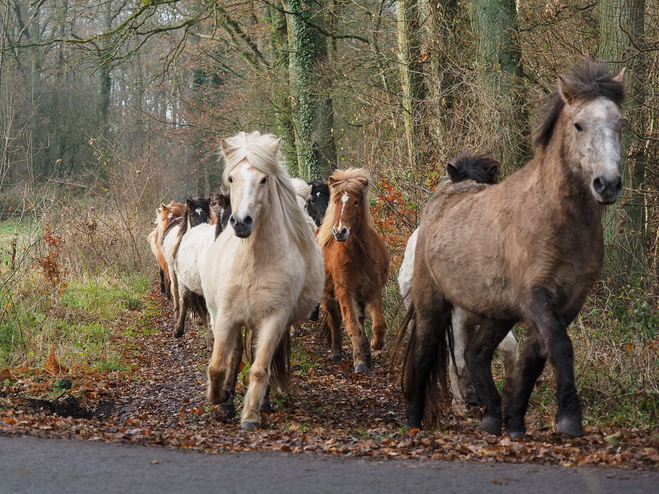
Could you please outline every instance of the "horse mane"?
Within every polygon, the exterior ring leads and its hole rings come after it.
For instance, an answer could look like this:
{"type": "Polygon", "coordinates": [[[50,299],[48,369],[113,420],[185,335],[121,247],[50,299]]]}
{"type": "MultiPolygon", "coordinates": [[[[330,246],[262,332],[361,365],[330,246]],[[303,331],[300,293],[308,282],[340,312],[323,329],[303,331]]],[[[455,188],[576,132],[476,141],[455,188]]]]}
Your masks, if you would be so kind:
{"type": "Polygon", "coordinates": [[[447,172],[451,182],[456,183],[469,179],[481,184],[487,184],[491,185],[497,183],[500,171],[498,161],[486,154],[476,155],[471,155],[464,153],[452,159],[447,166],[447,172]]]}
{"type": "Polygon", "coordinates": [[[249,134],[242,132],[223,141],[222,149],[225,159],[223,178],[225,185],[229,187],[228,177],[231,171],[245,159],[250,165],[260,171],[274,178],[275,190],[283,209],[283,220],[298,245],[303,252],[312,252],[314,239],[310,234],[304,211],[299,207],[296,196],[296,191],[285,165],[283,156],[279,149],[279,139],[271,134],[261,134],[258,130],[249,134]]]}
{"type": "Polygon", "coordinates": [[[355,194],[363,198],[362,202],[364,218],[368,225],[375,228],[370,212],[370,207],[368,199],[368,193],[370,189],[371,181],[370,177],[364,169],[358,168],[351,168],[344,170],[336,170],[329,179],[330,197],[324,219],[317,233],[317,242],[322,247],[327,245],[334,239],[332,229],[334,224],[335,214],[335,207],[333,199],[335,196],[344,192],[355,194]]]}
{"type": "MultiPolygon", "coordinates": [[[[584,63],[574,67],[566,74],[560,77],[565,87],[569,92],[574,102],[586,102],[599,97],[607,98],[620,107],[624,99],[624,85],[613,76],[605,74],[605,65],[600,63],[594,63],[589,60],[584,60],[584,63]]],[[[564,100],[559,89],[555,88],[548,96],[544,111],[539,125],[535,133],[534,146],[540,149],[546,148],[551,139],[560,114],[565,104],[564,100]]]]}

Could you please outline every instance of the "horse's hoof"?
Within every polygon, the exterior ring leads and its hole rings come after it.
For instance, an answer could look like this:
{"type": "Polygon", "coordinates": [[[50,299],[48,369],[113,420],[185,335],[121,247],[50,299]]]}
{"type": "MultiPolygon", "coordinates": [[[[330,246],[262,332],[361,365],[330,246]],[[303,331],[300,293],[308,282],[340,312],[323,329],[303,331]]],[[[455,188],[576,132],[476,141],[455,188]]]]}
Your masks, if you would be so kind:
{"type": "Polygon", "coordinates": [[[378,351],[382,349],[384,345],[384,341],[382,340],[373,340],[371,344],[371,351],[378,351]]]}
{"type": "Polygon", "coordinates": [[[481,429],[482,429],[492,435],[497,436],[502,436],[502,420],[495,417],[489,416],[484,416],[481,425],[481,429]]]}
{"type": "Polygon", "coordinates": [[[260,425],[258,421],[245,421],[241,423],[241,425],[242,429],[246,431],[253,431],[258,429],[260,425]]]}
{"type": "Polygon", "coordinates": [[[580,420],[567,418],[562,418],[558,420],[556,431],[558,434],[562,434],[573,437],[582,437],[584,433],[583,427],[580,420]]]}
{"type": "Polygon", "coordinates": [[[173,336],[176,338],[180,338],[183,336],[184,332],[184,330],[182,329],[178,329],[174,331],[173,336]]]}
{"type": "Polygon", "coordinates": [[[360,362],[355,364],[354,373],[360,374],[358,373],[364,373],[368,371],[368,368],[366,364],[362,362],[360,362]]]}
{"type": "Polygon", "coordinates": [[[337,363],[341,362],[342,358],[341,354],[336,354],[332,353],[329,359],[334,362],[337,363]]]}
{"type": "Polygon", "coordinates": [[[507,430],[507,435],[512,439],[518,439],[522,437],[526,434],[526,431],[515,431],[507,430]]]}
{"type": "Polygon", "coordinates": [[[218,408],[216,412],[216,420],[223,422],[228,422],[236,416],[236,412],[233,403],[227,404],[226,402],[225,404],[221,404],[218,408]]]}

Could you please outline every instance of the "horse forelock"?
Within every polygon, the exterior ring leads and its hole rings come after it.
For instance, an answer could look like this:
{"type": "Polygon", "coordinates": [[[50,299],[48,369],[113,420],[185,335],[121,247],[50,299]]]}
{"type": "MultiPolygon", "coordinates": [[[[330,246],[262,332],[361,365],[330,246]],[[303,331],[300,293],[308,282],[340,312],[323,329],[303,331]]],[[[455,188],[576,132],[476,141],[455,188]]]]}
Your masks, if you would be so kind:
{"type": "Polygon", "coordinates": [[[363,216],[368,225],[374,228],[374,224],[370,214],[370,207],[368,199],[368,195],[371,184],[371,179],[368,173],[364,169],[354,168],[350,168],[346,170],[336,170],[330,178],[330,186],[329,184],[330,195],[325,216],[317,234],[317,241],[321,247],[328,245],[334,238],[332,230],[335,222],[336,208],[334,200],[337,196],[341,196],[345,193],[352,194],[362,198],[363,216]]]}
{"type": "MultiPolygon", "coordinates": [[[[283,220],[288,230],[300,248],[305,254],[315,247],[313,238],[310,234],[304,211],[299,207],[293,183],[284,163],[284,159],[278,147],[278,138],[271,134],[261,134],[256,131],[250,134],[242,132],[233,137],[226,140],[225,157],[226,161],[223,177],[225,184],[229,186],[228,177],[232,170],[245,161],[252,167],[269,176],[274,184],[274,190],[283,208],[283,220]]],[[[272,208],[266,208],[266,214],[272,214],[272,208]]]]}
{"type": "MultiPolygon", "coordinates": [[[[613,76],[605,74],[605,64],[596,63],[586,60],[584,64],[577,66],[560,78],[573,99],[573,103],[581,103],[590,101],[599,97],[604,97],[614,102],[620,108],[625,98],[624,84],[613,76]]],[[[561,112],[565,106],[565,102],[558,88],[556,88],[548,96],[538,127],[535,132],[534,145],[541,150],[548,145],[552,137],[561,112]]]]}

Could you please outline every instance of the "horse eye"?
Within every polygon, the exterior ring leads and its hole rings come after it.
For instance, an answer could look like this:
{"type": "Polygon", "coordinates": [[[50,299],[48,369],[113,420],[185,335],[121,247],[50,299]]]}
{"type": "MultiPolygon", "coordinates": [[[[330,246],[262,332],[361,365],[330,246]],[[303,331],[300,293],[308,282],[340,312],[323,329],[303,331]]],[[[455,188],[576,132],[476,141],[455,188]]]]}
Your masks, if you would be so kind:
{"type": "Polygon", "coordinates": [[[354,204],[356,207],[359,203],[359,201],[355,201],[354,204]]]}
{"type": "Polygon", "coordinates": [[[584,129],[582,127],[581,124],[577,123],[576,123],[574,125],[577,131],[580,132],[584,129]]]}
{"type": "Polygon", "coordinates": [[[261,180],[260,184],[263,185],[265,184],[267,180],[267,176],[265,177],[261,180]]]}
{"type": "Polygon", "coordinates": [[[228,181],[230,184],[233,183],[233,180],[230,176],[228,180],[228,181]]]}

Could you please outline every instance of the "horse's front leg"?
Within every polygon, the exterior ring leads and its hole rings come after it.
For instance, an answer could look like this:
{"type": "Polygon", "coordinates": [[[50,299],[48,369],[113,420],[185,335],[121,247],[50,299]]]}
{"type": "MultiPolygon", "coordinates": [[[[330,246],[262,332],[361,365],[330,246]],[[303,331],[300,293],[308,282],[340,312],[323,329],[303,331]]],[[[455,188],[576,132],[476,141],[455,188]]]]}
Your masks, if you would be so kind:
{"type": "Polygon", "coordinates": [[[236,414],[234,402],[235,390],[243,354],[243,342],[242,333],[239,329],[235,335],[236,338],[235,345],[228,359],[228,371],[223,385],[223,389],[228,395],[227,400],[220,404],[218,411],[221,419],[226,420],[232,419],[236,414]]]}
{"type": "Polygon", "coordinates": [[[233,323],[222,318],[215,317],[214,337],[215,336],[212,355],[208,370],[209,383],[208,396],[208,400],[214,404],[222,404],[231,398],[230,393],[226,387],[227,378],[228,371],[227,366],[227,362],[230,356],[234,353],[237,342],[237,338],[240,337],[240,326],[233,323]]]}
{"type": "Polygon", "coordinates": [[[180,301],[180,307],[179,312],[175,326],[174,331],[174,337],[178,338],[182,337],[185,331],[185,321],[191,302],[192,292],[183,286],[184,287],[179,287],[180,301]]]}
{"type": "Polygon", "coordinates": [[[372,363],[368,337],[359,321],[360,317],[360,312],[356,302],[346,288],[342,287],[337,287],[336,291],[337,299],[341,307],[342,316],[346,323],[347,331],[350,337],[353,349],[354,373],[365,373],[372,363]]]}
{"type": "Polygon", "coordinates": [[[480,404],[484,409],[481,428],[493,435],[497,436],[501,435],[502,425],[501,397],[496,388],[491,371],[491,364],[495,349],[506,334],[514,326],[514,321],[501,321],[489,319],[483,319],[478,330],[469,342],[465,351],[465,359],[469,376],[475,388],[480,404]]]}
{"type": "Polygon", "coordinates": [[[271,317],[263,323],[258,330],[256,354],[254,361],[250,369],[250,383],[244,401],[241,422],[242,428],[246,430],[253,430],[261,424],[260,410],[264,397],[267,392],[270,378],[270,368],[274,353],[277,349],[284,332],[289,330],[283,317],[271,317]]]}
{"type": "Polygon", "coordinates": [[[387,326],[384,314],[381,291],[366,303],[366,308],[373,322],[373,340],[371,343],[371,350],[377,351],[382,349],[384,345],[387,326]]]}
{"type": "Polygon", "coordinates": [[[178,283],[178,279],[175,271],[172,266],[168,266],[170,281],[171,296],[173,301],[175,318],[178,319],[180,310],[180,299],[178,283]]]}

